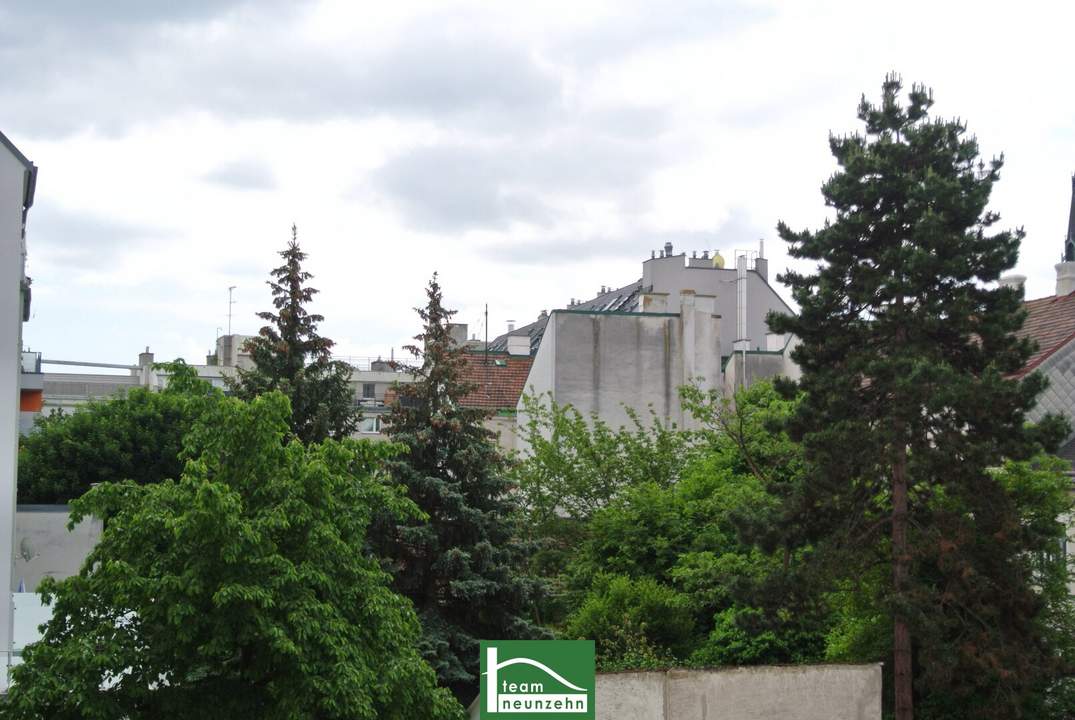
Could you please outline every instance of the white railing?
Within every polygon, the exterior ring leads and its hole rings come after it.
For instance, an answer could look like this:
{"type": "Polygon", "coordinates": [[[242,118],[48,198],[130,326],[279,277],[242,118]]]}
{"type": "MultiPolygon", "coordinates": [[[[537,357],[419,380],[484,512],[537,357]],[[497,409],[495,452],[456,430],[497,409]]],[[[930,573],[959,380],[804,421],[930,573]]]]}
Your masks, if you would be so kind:
{"type": "Polygon", "coordinates": [[[389,358],[334,355],[332,359],[344,362],[351,366],[356,370],[361,371],[374,371],[404,373],[407,371],[398,362],[389,358]]]}

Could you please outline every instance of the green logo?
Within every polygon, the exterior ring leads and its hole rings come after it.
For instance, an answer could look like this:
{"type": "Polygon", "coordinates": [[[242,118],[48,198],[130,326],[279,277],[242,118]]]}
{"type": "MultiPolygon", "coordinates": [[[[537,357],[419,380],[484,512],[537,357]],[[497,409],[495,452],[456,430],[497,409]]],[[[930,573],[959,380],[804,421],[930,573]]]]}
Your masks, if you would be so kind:
{"type": "Polygon", "coordinates": [[[543,720],[551,718],[571,718],[579,720],[595,718],[594,707],[595,681],[594,641],[582,640],[538,641],[481,641],[480,646],[481,691],[479,699],[481,719],[498,720],[543,720]]]}

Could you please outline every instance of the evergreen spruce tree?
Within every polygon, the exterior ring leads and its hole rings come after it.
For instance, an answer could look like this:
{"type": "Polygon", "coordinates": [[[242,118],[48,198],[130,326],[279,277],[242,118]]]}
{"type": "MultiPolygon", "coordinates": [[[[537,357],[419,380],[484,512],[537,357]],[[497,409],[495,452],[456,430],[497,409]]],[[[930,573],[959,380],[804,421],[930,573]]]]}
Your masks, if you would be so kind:
{"type": "Polygon", "coordinates": [[[483,409],[465,406],[460,402],[476,388],[464,379],[465,352],[449,334],[449,321],[454,312],[444,309],[436,273],[427,288],[428,304],[417,311],[424,325],[415,345],[406,347],[421,363],[411,369],[417,381],[397,386],[398,397],[389,414],[386,432],[391,440],[406,447],[408,451],[389,464],[392,473],[426,517],[410,523],[383,522],[373,546],[391,564],[396,590],[413,601],[424,626],[423,652],[441,680],[465,704],[477,693],[479,640],[541,637],[541,631],[525,616],[540,586],[522,575],[525,558],[522,546],[515,541],[514,528],[518,509],[506,476],[505,460],[495,445],[493,434],[482,425],[489,413],[483,409]]]}
{"type": "Polygon", "coordinates": [[[1028,695],[1057,674],[1056,661],[1043,631],[1042,600],[1029,559],[1048,548],[1020,524],[1017,505],[990,468],[1031,455],[1037,438],[1023,424],[1045,383],[1039,374],[1013,379],[1032,349],[1011,335],[1022,324],[1021,290],[994,285],[1002,272],[1014,265],[1023,231],[994,231],[999,216],[985,209],[1003,161],[980,162],[977,142],[962,122],[930,119],[931,93],[916,84],[901,105],[901,80],[891,75],[884,80],[880,106],[862,100],[858,113],[866,133],[829,138],[839,169],[821,188],[836,217],[820,230],[795,232],[781,222],[779,230],[793,257],[820,262],[815,274],[788,272],[780,279],[791,287],[801,314],[769,318],[774,332],[793,333],[803,341],[792,355],[804,373],[798,385],[806,392],[793,425],[814,467],[799,499],[815,536],[839,537],[847,550],[860,554],[862,567],[882,561],[892,566],[886,606],[893,625],[894,708],[896,720],[910,720],[916,696],[926,714],[936,717],[1017,718],[1028,695]]]}
{"type": "Polygon", "coordinates": [[[340,439],[353,433],[360,418],[350,383],[351,369],[347,363],[330,359],[333,341],[317,334],[317,325],[325,319],[321,315],[309,313],[306,308],[318,291],[306,284],[313,276],[301,268],[306,256],[297,242],[297,227],[292,225],[292,238],[286,249],[280,252],[285,264],[271,271],[272,279],[266,282],[272,290],[275,312],[259,312],[258,317],[271,323],[261,328],[259,335],[249,340],[245,346],[256,366],[250,370],[238,369],[238,377],[229,383],[239,397],[249,399],[277,389],[290,399],[293,413],[291,424],[294,435],[304,442],[319,442],[327,438],[340,439]]]}

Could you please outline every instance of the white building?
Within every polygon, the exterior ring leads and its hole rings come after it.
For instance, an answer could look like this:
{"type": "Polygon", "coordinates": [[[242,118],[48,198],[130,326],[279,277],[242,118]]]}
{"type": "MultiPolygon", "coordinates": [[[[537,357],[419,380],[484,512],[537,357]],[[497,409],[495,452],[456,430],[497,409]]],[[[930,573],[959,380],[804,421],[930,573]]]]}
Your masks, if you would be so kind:
{"type": "Polygon", "coordinates": [[[22,324],[29,316],[29,281],[25,274],[25,228],[28,211],[33,202],[38,169],[0,132],[0,581],[5,587],[0,596],[0,663],[4,669],[0,673],[0,692],[7,687],[7,667],[10,661],[13,636],[13,610],[12,595],[9,591],[14,554],[17,453],[20,414],[22,363],[22,324]]]}
{"type": "Polygon", "coordinates": [[[765,319],[770,312],[793,312],[768,283],[768,263],[761,251],[739,254],[734,268],[726,268],[721,256],[675,254],[669,242],[662,251],[644,262],[640,281],[617,289],[602,288],[597,298],[586,302],[574,302],[492,342],[493,350],[528,342],[535,359],[526,384],[528,394],[547,394],[560,405],[569,404],[584,415],[595,414],[614,427],[628,423],[627,407],[644,414],[651,407],[663,421],[689,427],[691,420],[680,404],[678,388],[687,384],[728,392],[759,379],[781,375],[798,377],[798,369],[788,356],[794,340],[770,333],[765,319]]]}

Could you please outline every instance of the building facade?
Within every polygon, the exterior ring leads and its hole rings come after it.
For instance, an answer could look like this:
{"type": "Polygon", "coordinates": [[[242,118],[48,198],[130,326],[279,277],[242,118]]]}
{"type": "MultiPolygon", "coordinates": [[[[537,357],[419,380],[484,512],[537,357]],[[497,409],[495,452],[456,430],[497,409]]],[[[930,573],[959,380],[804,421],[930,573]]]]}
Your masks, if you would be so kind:
{"type": "MultiPolygon", "coordinates": [[[[5,586],[10,586],[13,569],[15,529],[17,468],[17,446],[21,419],[23,362],[22,353],[22,323],[29,318],[30,282],[25,273],[26,246],[25,237],[27,214],[33,203],[38,169],[0,132],[0,575],[5,586]]],[[[6,690],[13,638],[13,595],[6,589],[0,596],[0,651],[3,670],[0,674],[0,691],[6,690]]]]}
{"type": "Polygon", "coordinates": [[[629,423],[629,410],[644,412],[651,408],[662,421],[689,428],[693,420],[681,405],[678,388],[688,384],[729,394],[739,387],[778,375],[797,377],[799,371],[789,356],[795,340],[770,333],[766,320],[768,314],[793,312],[768,283],[768,262],[761,251],[737,254],[734,268],[727,268],[721,255],[675,253],[670,242],[643,263],[641,280],[628,286],[603,290],[596,298],[544,314],[535,322],[498,338],[491,344],[496,350],[514,343],[528,343],[535,360],[526,383],[526,392],[572,406],[585,416],[593,414],[615,428],[629,423]]]}

